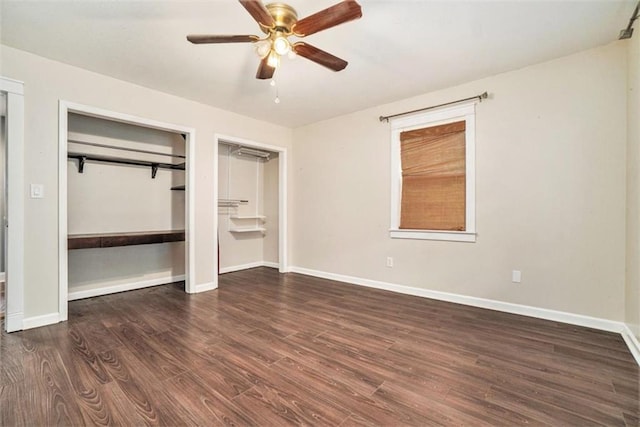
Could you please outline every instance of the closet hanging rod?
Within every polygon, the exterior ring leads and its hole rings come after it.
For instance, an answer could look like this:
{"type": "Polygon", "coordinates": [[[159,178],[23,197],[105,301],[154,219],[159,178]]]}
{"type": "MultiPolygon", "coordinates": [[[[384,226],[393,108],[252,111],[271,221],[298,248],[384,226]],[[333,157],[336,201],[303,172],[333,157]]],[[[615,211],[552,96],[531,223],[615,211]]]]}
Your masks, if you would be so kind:
{"type": "Polygon", "coordinates": [[[127,165],[151,167],[152,174],[151,177],[155,178],[158,168],[177,170],[185,170],[185,163],[175,164],[135,160],[124,158],[109,156],[97,155],[69,152],[68,154],[68,158],[78,160],[78,172],[83,174],[84,170],[85,161],[91,161],[127,165]]]}
{"type": "Polygon", "coordinates": [[[106,144],[95,143],[83,141],[78,140],[68,139],[68,143],[91,146],[119,150],[133,152],[148,154],[170,157],[179,158],[187,158],[184,155],[170,154],[152,151],[114,146],[106,144]]]}
{"type": "Polygon", "coordinates": [[[248,200],[240,199],[218,199],[218,202],[221,203],[248,203],[248,200]]]}
{"type": "Polygon", "coordinates": [[[264,159],[268,160],[270,156],[269,152],[247,147],[240,146],[230,152],[233,154],[240,156],[246,155],[250,156],[264,159]]]}
{"type": "Polygon", "coordinates": [[[221,207],[237,207],[241,204],[249,203],[248,202],[248,200],[234,199],[218,199],[218,206],[221,207]]]}

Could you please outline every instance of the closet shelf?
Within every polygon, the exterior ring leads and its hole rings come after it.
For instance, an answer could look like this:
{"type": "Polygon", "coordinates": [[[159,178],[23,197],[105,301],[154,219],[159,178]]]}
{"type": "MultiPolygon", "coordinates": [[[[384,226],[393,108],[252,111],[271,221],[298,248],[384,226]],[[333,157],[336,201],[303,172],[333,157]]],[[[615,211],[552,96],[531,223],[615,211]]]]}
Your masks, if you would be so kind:
{"type": "Polygon", "coordinates": [[[245,216],[231,215],[230,217],[231,219],[244,220],[255,220],[259,219],[262,220],[266,219],[266,216],[261,215],[249,216],[245,216]]]}
{"type": "Polygon", "coordinates": [[[241,204],[244,204],[248,203],[248,200],[238,199],[218,199],[218,206],[221,207],[237,207],[241,204]]]}
{"type": "Polygon", "coordinates": [[[157,231],[135,232],[84,234],[74,234],[68,235],[68,250],[76,249],[99,248],[138,245],[175,242],[185,241],[185,230],[170,230],[168,231],[157,231]]]}
{"type": "Polygon", "coordinates": [[[179,164],[136,160],[119,157],[72,152],[68,152],[68,158],[78,160],[78,172],[83,174],[84,170],[85,162],[90,161],[115,164],[126,165],[141,166],[150,167],[152,172],[152,178],[155,178],[158,168],[177,170],[185,170],[185,163],[177,163],[179,164]]]}
{"type": "Polygon", "coordinates": [[[169,188],[172,190],[179,191],[185,191],[186,188],[185,185],[180,185],[169,188]]]}
{"type": "Polygon", "coordinates": [[[242,233],[261,232],[265,232],[267,228],[261,227],[252,227],[250,228],[230,228],[229,231],[233,233],[242,233]]]}

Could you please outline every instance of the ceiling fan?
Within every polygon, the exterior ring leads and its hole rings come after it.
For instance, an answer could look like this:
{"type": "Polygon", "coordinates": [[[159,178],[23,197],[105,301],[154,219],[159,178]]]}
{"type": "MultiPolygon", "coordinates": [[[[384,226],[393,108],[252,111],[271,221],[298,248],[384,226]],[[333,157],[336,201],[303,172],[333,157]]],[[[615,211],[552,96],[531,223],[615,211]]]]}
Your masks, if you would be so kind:
{"type": "Polygon", "coordinates": [[[254,43],[258,55],[262,58],[256,75],[258,79],[271,79],[280,62],[280,57],[292,52],[334,71],[339,71],[345,68],[348,62],[302,41],[291,43],[288,38],[294,36],[301,38],[361,17],[362,13],[360,5],[355,0],[344,0],[332,6],[300,20],[294,8],[284,3],[272,3],[265,5],[260,0],[238,0],[255,20],[266,35],[263,39],[255,35],[188,35],[187,40],[195,44],[222,43],[254,43]]]}

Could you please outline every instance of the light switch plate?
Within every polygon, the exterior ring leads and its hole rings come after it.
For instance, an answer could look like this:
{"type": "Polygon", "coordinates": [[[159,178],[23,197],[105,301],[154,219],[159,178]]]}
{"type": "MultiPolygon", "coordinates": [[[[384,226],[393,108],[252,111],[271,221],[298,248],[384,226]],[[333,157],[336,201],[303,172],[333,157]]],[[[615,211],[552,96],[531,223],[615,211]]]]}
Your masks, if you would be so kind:
{"type": "Polygon", "coordinates": [[[44,198],[44,186],[41,184],[31,184],[30,190],[30,194],[31,198],[35,199],[39,199],[44,198]]]}

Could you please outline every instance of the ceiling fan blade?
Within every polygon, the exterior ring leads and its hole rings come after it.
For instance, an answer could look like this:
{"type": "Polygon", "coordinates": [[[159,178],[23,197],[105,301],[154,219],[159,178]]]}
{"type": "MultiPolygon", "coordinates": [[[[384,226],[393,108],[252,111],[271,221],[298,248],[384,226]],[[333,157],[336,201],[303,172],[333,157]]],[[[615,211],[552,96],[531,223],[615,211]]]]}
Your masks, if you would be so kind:
{"type": "Polygon", "coordinates": [[[348,64],[348,62],[313,46],[303,42],[298,42],[293,45],[294,51],[299,55],[330,69],[334,71],[342,71],[348,64]]]}
{"type": "Polygon", "coordinates": [[[260,39],[258,36],[252,35],[188,35],[187,40],[195,44],[220,43],[235,43],[254,42],[260,39]]]}
{"type": "Polygon", "coordinates": [[[300,20],[293,26],[292,31],[297,35],[303,37],[349,21],[357,19],[362,16],[362,11],[360,6],[355,0],[344,0],[344,1],[300,20]]]}
{"type": "Polygon", "coordinates": [[[266,57],[261,60],[256,76],[257,79],[271,79],[273,76],[275,72],[275,68],[272,67],[267,64],[268,57],[266,57]]]}
{"type": "Polygon", "coordinates": [[[238,0],[242,5],[249,13],[254,19],[257,22],[261,25],[268,28],[274,26],[275,22],[273,18],[268,11],[262,2],[257,0],[238,0]]]}

